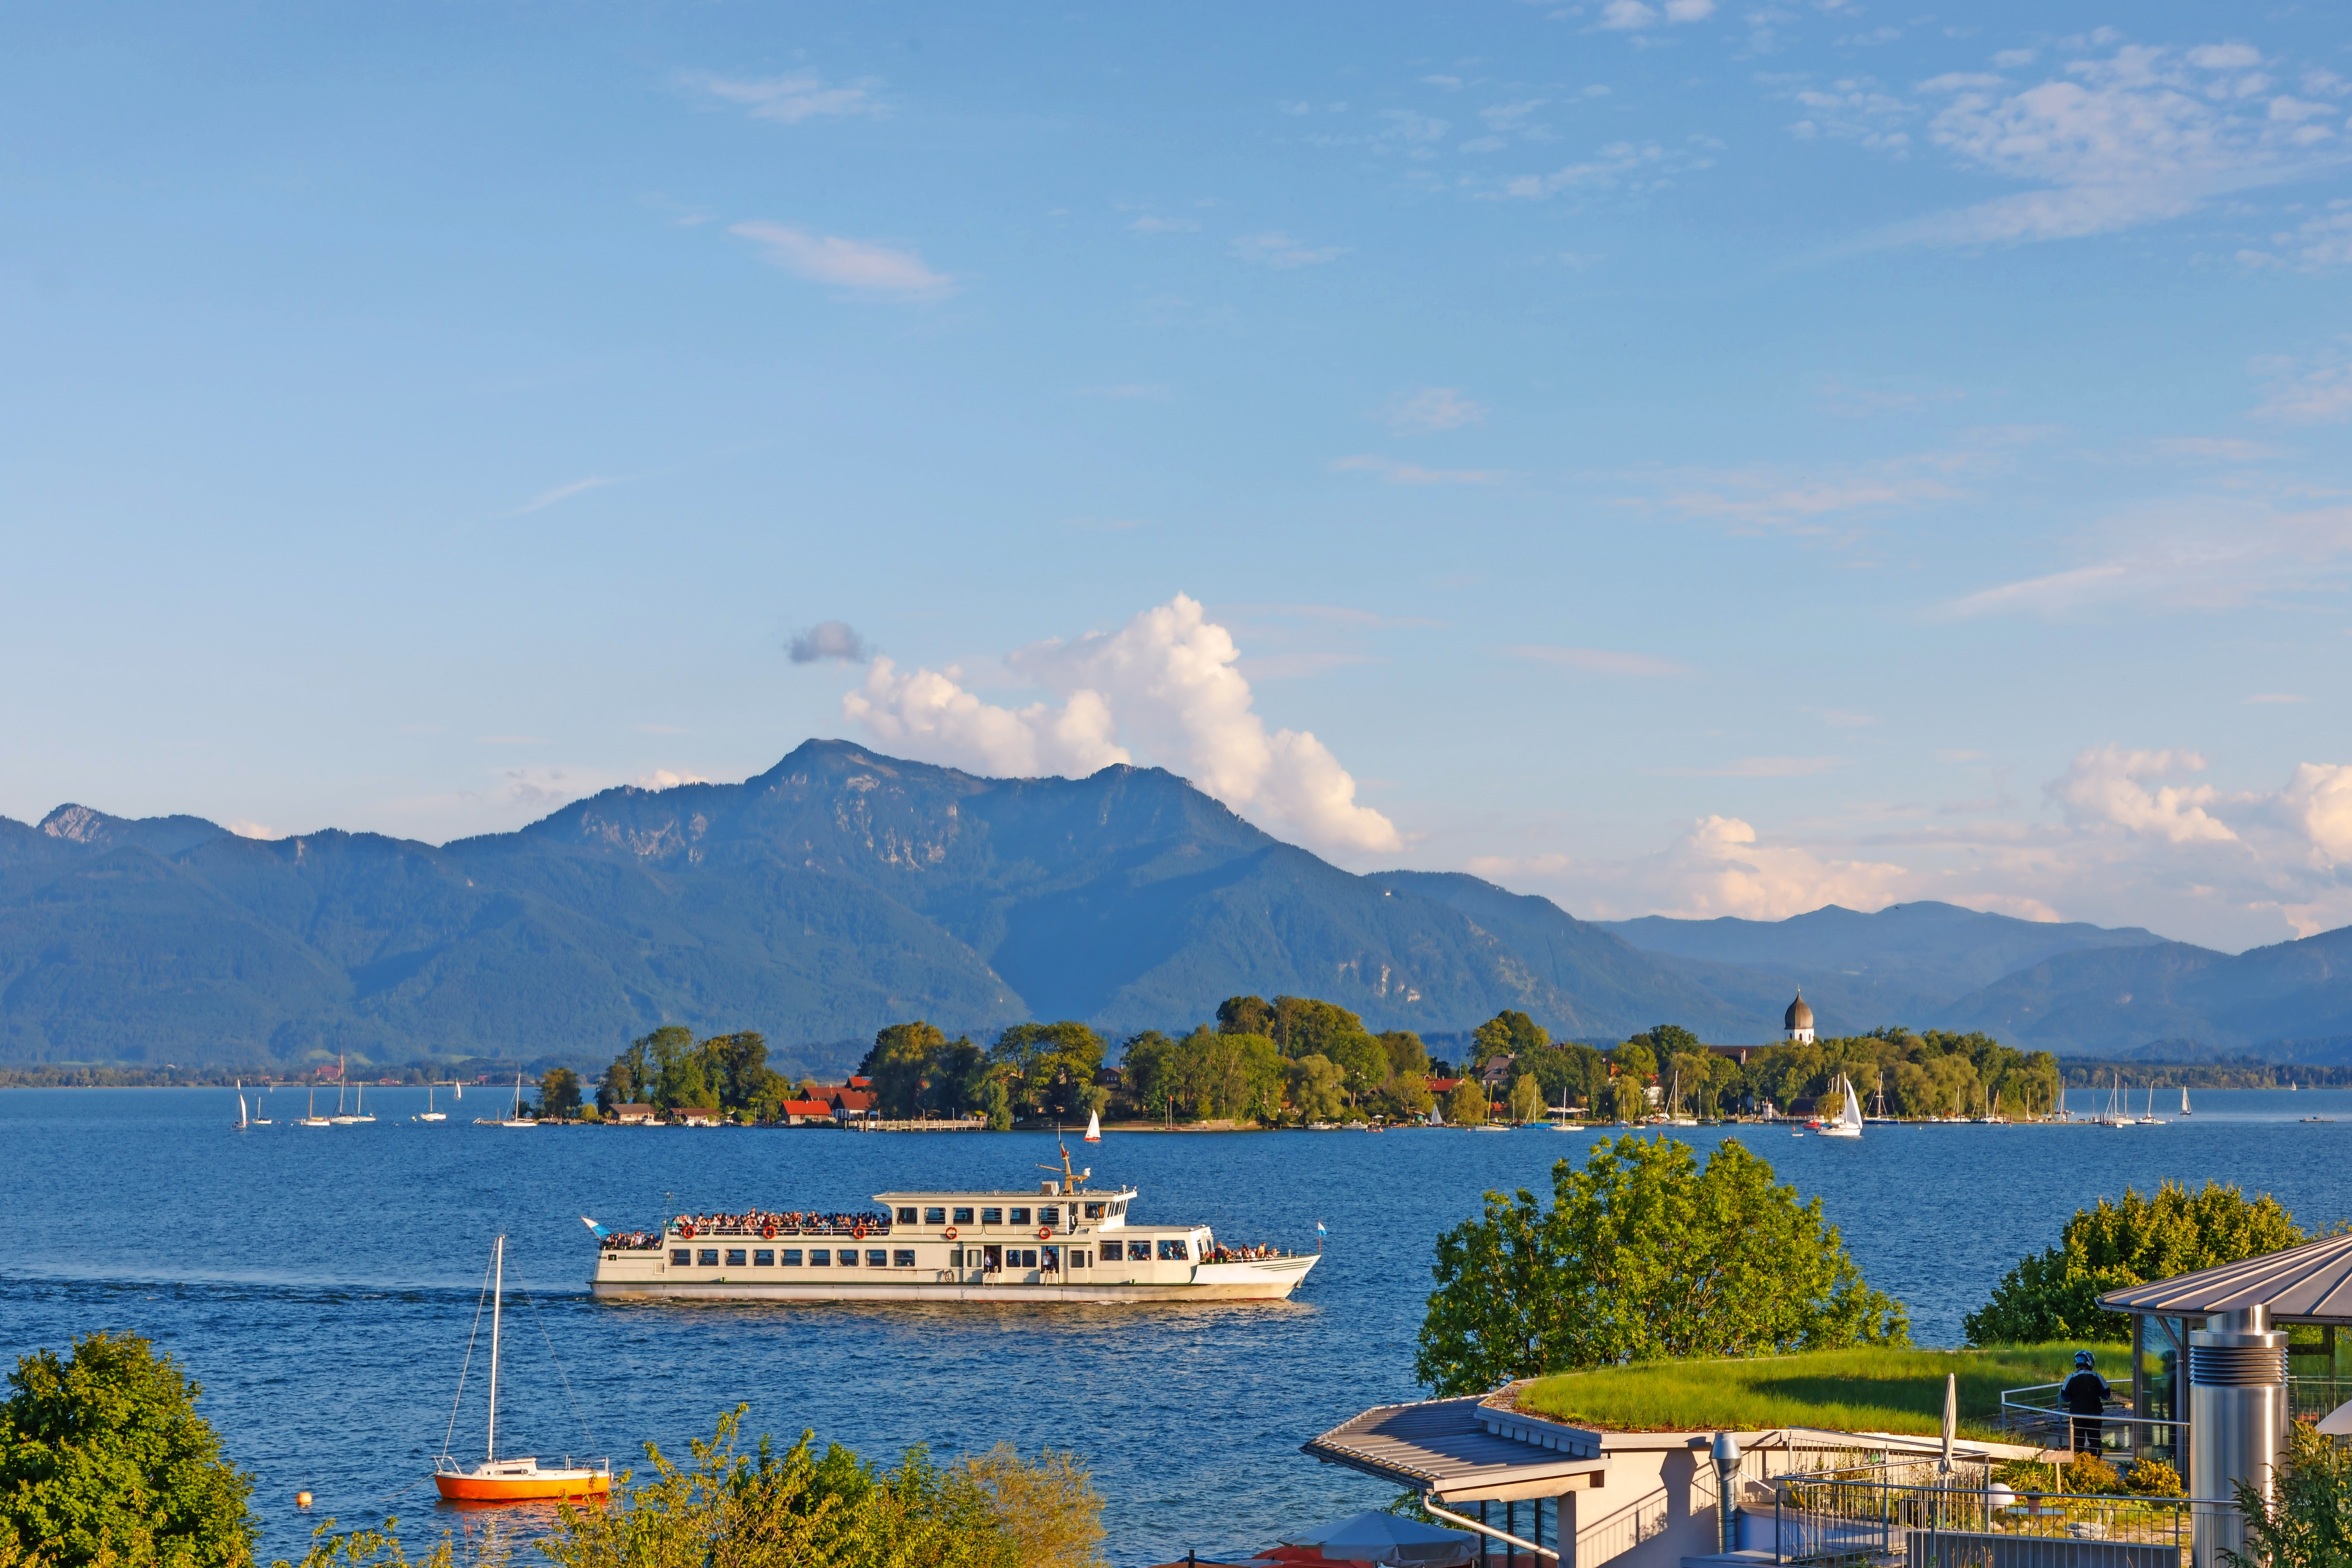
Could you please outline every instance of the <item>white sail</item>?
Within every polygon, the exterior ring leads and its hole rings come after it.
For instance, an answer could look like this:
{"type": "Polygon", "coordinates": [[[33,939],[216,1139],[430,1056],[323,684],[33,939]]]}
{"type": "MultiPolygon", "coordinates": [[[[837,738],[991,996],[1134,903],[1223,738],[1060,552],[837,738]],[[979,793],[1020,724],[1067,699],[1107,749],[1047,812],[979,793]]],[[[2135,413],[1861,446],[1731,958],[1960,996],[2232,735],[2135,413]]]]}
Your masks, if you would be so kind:
{"type": "Polygon", "coordinates": [[[1097,1142],[1101,1141],[1101,1132],[1098,1113],[1090,1112],[1089,1121],[1083,1140],[1087,1142],[1097,1142]]]}
{"type": "Polygon", "coordinates": [[[1845,1123],[1858,1128],[1863,1124],[1864,1119],[1856,1093],[1850,1080],[1844,1080],[1843,1120],[1845,1123]]]}

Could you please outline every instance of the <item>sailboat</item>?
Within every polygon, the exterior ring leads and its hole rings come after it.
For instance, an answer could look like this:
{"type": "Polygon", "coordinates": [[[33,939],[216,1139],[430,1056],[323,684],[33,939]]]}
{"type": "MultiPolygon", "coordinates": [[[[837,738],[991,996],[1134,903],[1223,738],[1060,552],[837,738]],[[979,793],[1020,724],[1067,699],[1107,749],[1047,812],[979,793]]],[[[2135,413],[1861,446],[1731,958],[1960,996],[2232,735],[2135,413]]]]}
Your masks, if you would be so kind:
{"type": "Polygon", "coordinates": [[[364,1090],[365,1086],[363,1082],[355,1087],[354,1110],[350,1121],[373,1123],[377,1118],[364,1112],[363,1107],[364,1090]]]}
{"type": "Polygon", "coordinates": [[[1842,1073],[1838,1079],[1843,1099],[1836,1119],[1821,1122],[1815,1130],[1822,1137],[1859,1139],[1863,1135],[1864,1119],[1858,1098],[1849,1079],[1842,1073]]]}
{"type": "MultiPolygon", "coordinates": [[[[606,1494],[612,1483],[609,1458],[586,1466],[541,1467],[536,1458],[499,1459],[496,1453],[499,1376],[501,1347],[504,1237],[500,1235],[494,1243],[492,1314],[488,1425],[484,1462],[468,1470],[446,1451],[437,1459],[433,1479],[444,1500],[489,1502],[587,1497],[606,1494]]],[[[462,1399],[463,1372],[457,1396],[462,1399]]],[[[455,1405],[450,1428],[454,1431],[455,1405]]]]}
{"type": "Polygon", "coordinates": [[[2118,1073],[2112,1077],[2110,1099],[2107,1111],[2100,1120],[2100,1124],[2108,1127],[2122,1128],[2133,1125],[2126,1108],[2120,1104],[2120,1078],[2118,1073]]]}
{"type": "Polygon", "coordinates": [[[445,1121],[446,1118],[446,1113],[438,1112],[434,1107],[434,1085],[428,1082],[428,1104],[427,1110],[417,1115],[415,1119],[420,1121],[434,1122],[445,1121]]]}
{"type": "Polygon", "coordinates": [[[1679,1097],[1679,1075],[1677,1070],[1673,1079],[1671,1095],[1665,1116],[1662,1119],[1664,1125],[1678,1127],[1695,1127],[1698,1125],[1697,1119],[1683,1114],[1683,1106],[1679,1097]]]}
{"type": "Polygon", "coordinates": [[[1101,1142],[1101,1131],[1098,1112],[1090,1111],[1088,1125],[1084,1135],[1084,1142],[1097,1143],[1101,1142]]]}
{"type": "Polygon", "coordinates": [[[333,1125],[332,1121],[317,1114],[315,1106],[316,1089],[313,1084],[309,1092],[310,1096],[308,1115],[297,1124],[305,1127],[326,1127],[333,1125]]]}
{"type": "Polygon", "coordinates": [[[2181,1105],[2179,1114],[2183,1117],[2188,1117],[2193,1114],[2190,1108],[2189,1089],[2185,1083],[2181,1087],[2181,1105]]]}
{"type": "MultiPolygon", "coordinates": [[[[271,1119],[259,1117],[249,1118],[247,1124],[250,1126],[269,1126],[274,1124],[271,1119]]],[[[273,1086],[266,1084],[262,1094],[256,1097],[264,1099],[264,1104],[255,1109],[266,1109],[266,1095],[273,1086]]]]}
{"type": "Polygon", "coordinates": [[[515,1086],[513,1106],[509,1116],[499,1124],[509,1128],[530,1128],[539,1125],[536,1121],[524,1115],[520,1095],[522,1074],[518,1070],[515,1086]]]}
{"type": "Polygon", "coordinates": [[[1873,1123],[1889,1123],[1895,1120],[1887,1114],[1884,1085],[1884,1073],[1882,1068],[1879,1074],[1874,1090],[1872,1112],[1865,1120],[1873,1123]]]}
{"type": "Polygon", "coordinates": [[[2166,1125],[2165,1121],[2154,1115],[2153,1106],[2154,1087],[2152,1081],[2148,1087],[2147,1110],[2137,1121],[2140,1125],[2166,1125]]]}
{"type": "Polygon", "coordinates": [[[338,1095],[336,1112],[331,1120],[337,1125],[350,1125],[354,1119],[344,1110],[346,1087],[340,1075],[341,1069],[339,1064],[338,1095]]]}
{"type": "Polygon", "coordinates": [[[239,1105],[239,1115],[235,1126],[236,1130],[242,1131],[247,1130],[252,1124],[249,1118],[247,1104],[242,1092],[241,1079],[236,1081],[236,1088],[239,1105]]]}

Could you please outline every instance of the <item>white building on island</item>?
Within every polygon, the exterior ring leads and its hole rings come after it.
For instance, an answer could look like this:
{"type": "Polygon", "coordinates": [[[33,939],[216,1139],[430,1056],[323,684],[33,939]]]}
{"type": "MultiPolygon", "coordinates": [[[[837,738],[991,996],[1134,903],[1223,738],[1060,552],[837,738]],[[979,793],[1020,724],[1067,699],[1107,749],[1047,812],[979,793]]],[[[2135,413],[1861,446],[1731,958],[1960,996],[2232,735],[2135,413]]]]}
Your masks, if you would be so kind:
{"type": "Polygon", "coordinates": [[[1801,989],[1787,1009],[1784,1017],[1785,1039],[1791,1044],[1810,1044],[1815,1041],[1814,1018],[1812,1011],[1803,999],[1801,989]]]}

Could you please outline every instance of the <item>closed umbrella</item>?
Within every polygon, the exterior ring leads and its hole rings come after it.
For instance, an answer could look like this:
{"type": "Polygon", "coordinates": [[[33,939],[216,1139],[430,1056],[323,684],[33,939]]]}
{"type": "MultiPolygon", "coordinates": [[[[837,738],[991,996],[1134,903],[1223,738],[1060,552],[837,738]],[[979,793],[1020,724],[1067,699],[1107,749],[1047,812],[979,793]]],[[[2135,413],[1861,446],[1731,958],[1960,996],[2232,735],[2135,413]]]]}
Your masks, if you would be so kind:
{"type": "Polygon", "coordinates": [[[1403,1568],[1451,1568],[1471,1563],[1475,1554],[1475,1539],[1469,1532],[1436,1527],[1400,1515],[1379,1510],[1369,1510],[1281,1538],[1285,1545],[1316,1547],[1327,1560],[1356,1561],[1403,1568]]]}
{"type": "Polygon", "coordinates": [[[1948,1373],[1948,1384],[1941,1425],[1942,1456],[1939,1468],[1946,1473],[1952,1470],[1952,1448],[1957,1428],[1957,1374],[1948,1373]]]}

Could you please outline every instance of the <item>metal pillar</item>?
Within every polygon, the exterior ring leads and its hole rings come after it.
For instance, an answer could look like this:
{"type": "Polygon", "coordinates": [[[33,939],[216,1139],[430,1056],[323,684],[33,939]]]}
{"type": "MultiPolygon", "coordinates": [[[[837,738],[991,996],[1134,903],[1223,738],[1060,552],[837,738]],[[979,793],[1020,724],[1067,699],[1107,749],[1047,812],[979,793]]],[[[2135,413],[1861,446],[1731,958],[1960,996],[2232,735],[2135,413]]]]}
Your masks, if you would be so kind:
{"type": "Polygon", "coordinates": [[[1718,1485],[1718,1548],[1727,1554],[1739,1550],[1737,1502],[1737,1483],[1740,1457],[1736,1439],[1729,1431],[1717,1433],[1713,1440],[1712,1452],[1718,1485]]]}
{"type": "MultiPolygon", "coordinates": [[[[2286,1371],[2288,1335],[2271,1330],[2265,1306],[2210,1316],[2207,1327],[2189,1335],[2191,1422],[2190,1495],[2210,1500],[2228,1500],[2235,1485],[2243,1481],[2267,1500],[2289,1417],[2286,1371]]],[[[2193,1552],[2195,1568],[2221,1568],[2223,1551],[2244,1553],[2248,1542],[2244,1518],[2234,1506],[2217,1500],[2195,1512],[2193,1552]]]]}
{"type": "MultiPolygon", "coordinates": [[[[1486,1568],[1491,1561],[1489,1543],[1490,1538],[1481,1531],[1479,1537],[1479,1557],[1481,1568],[1486,1568]]],[[[1482,1527],[1488,1524],[1488,1503],[1482,1499],[1478,1504],[1478,1520],[1482,1527]]]]}
{"type": "MultiPolygon", "coordinates": [[[[1504,1532],[1507,1535],[1517,1536],[1517,1532],[1516,1519],[1516,1500],[1506,1500],[1505,1505],[1504,1532]]],[[[1507,1568],[1516,1568],[1518,1555],[1515,1548],[1507,1545],[1505,1558],[1507,1568]]]]}

